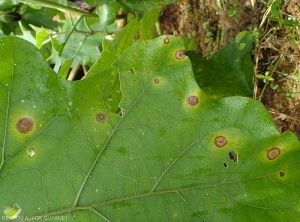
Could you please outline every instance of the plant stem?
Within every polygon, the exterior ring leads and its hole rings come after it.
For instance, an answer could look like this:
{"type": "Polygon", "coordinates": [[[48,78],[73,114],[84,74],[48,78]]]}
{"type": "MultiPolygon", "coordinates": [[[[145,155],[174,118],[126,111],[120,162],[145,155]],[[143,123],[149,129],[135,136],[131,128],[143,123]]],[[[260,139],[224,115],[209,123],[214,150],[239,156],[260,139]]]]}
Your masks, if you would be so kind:
{"type": "Polygon", "coordinates": [[[267,85],[268,85],[269,82],[266,82],[263,88],[258,100],[261,101],[261,99],[263,95],[267,85]]]}
{"type": "Polygon", "coordinates": [[[66,38],[63,44],[61,51],[59,52],[59,56],[61,56],[64,49],[68,41],[68,40],[73,32],[75,29],[76,31],[76,27],[80,21],[83,17],[82,14],[78,19],[75,24],[73,24],[71,16],[70,17],[71,22],[73,25],[72,29],[71,29],[66,38]]]}
{"type": "Polygon", "coordinates": [[[21,2],[27,4],[35,4],[39,6],[44,7],[56,9],[63,12],[71,12],[75,13],[79,15],[90,17],[95,17],[95,18],[99,17],[95,14],[93,13],[88,13],[72,7],[59,4],[52,2],[50,2],[42,0],[18,0],[16,1],[21,2]]]}

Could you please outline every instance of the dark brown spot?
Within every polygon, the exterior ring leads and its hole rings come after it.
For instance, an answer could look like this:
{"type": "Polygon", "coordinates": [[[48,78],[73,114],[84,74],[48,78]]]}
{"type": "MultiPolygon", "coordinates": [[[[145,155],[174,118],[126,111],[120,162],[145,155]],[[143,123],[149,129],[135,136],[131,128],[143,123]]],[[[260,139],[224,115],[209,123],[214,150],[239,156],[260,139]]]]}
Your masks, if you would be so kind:
{"type": "Polygon", "coordinates": [[[178,50],[175,55],[177,59],[179,59],[180,60],[185,58],[186,56],[184,50],[178,50]]]}
{"type": "Polygon", "coordinates": [[[198,104],[199,100],[197,96],[193,95],[192,95],[188,97],[187,100],[187,104],[191,106],[194,106],[198,104]]]}
{"type": "Polygon", "coordinates": [[[269,160],[273,160],[274,159],[280,154],[281,150],[279,148],[275,147],[274,147],[269,150],[267,150],[267,156],[269,160]]]}
{"type": "Polygon", "coordinates": [[[160,80],[159,79],[155,79],[154,81],[156,84],[160,83],[160,80]]]}
{"type": "Polygon", "coordinates": [[[234,161],[234,162],[238,162],[238,156],[236,152],[235,151],[231,151],[230,153],[229,151],[229,155],[230,159],[234,161]]]}
{"type": "Polygon", "coordinates": [[[280,172],[280,176],[283,177],[285,176],[285,173],[284,172],[280,172]]]}
{"type": "Polygon", "coordinates": [[[103,113],[97,113],[96,116],[96,120],[99,122],[104,122],[106,120],[107,116],[103,113]]]}
{"type": "Polygon", "coordinates": [[[224,167],[228,168],[226,167],[228,167],[227,163],[224,163],[224,167]]]}
{"type": "Polygon", "coordinates": [[[27,117],[23,117],[19,119],[16,124],[16,129],[21,133],[25,134],[29,132],[33,129],[34,125],[34,121],[31,118],[27,117]]]}
{"type": "Polygon", "coordinates": [[[167,44],[170,42],[169,37],[168,39],[168,35],[164,40],[164,43],[167,44]]]}
{"type": "Polygon", "coordinates": [[[226,145],[228,141],[227,140],[224,136],[217,136],[214,141],[214,144],[218,147],[220,148],[225,146],[226,145]]]}

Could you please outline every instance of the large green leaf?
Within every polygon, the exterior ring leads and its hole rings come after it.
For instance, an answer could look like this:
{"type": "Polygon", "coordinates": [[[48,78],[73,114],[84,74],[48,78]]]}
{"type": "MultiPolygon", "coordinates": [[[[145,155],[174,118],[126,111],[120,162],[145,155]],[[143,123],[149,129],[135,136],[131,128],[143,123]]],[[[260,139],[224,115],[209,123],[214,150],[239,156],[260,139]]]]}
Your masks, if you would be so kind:
{"type": "Polygon", "coordinates": [[[119,58],[114,65],[119,72],[122,94],[121,106],[122,116],[109,112],[107,105],[111,89],[111,77],[116,68],[107,69],[81,81],[71,82],[62,79],[51,70],[33,45],[21,39],[10,37],[0,39],[0,127],[1,162],[0,167],[0,202],[2,218],[37,219],[81,221],[283,221],[296,221],[299,217],[299,159],[300,145],[298,140],[290,131],[280,135],[265,108],[259,102],[249,98],[235,97],[213,100],[204,94],[195,81],[189,59],[182,52],[184,44],[180,37],[163,36],[153,40],[137,42],[130,46],[119,58]],[[20,124],[25,130],[17,129],[20,124]]]}
{"type": "Polygon", "coordinates": [[[253,91],[253,74],[254,76],[253,64],[250,55],[255,39],[254,33],[245,31],[237,36],[236,40],[213,55],[211,59],[205,59],[193,51],[187,52],[192,62],[193,68],[195,73],[195,77],[200,87],[209,95],[214,98],[222,98],[228,96],[233,96],[237,95],[242,96],[251,96],[253,91]]]}

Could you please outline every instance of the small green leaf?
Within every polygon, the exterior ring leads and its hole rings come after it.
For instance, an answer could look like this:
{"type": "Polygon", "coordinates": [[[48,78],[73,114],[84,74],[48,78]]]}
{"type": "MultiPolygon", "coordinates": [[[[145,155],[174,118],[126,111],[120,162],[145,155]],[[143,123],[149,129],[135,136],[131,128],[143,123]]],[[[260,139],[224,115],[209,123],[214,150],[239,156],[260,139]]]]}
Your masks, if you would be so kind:
{"type": "Polygon", "coordinates": [[[274,81],[274,78],[270,76],[267,76],[264,78],[268,81],[274,81]]]}
{"type": "Polygon", "coordinates": [[[53,49],[59,54],[60,54],[63,49],[63,43],[59,42],[56,38],[51,38],[51,41],[53,49]]]}
{"type": "Polygon", "coordinates": [[[31,27],[32,28],[35,30],[36,34],[36,44],[37,48],[39,48],[40,49],[44,41],[50,37],[49,33],[45,28],[41,27],[41,28],[33,26],[32,24],[31,27]]]}
{"type": "Polygon", "coordinates": [[[139,35],[139,40],[144,40],[153,39],[155,36],[155,23],[157,22],[159,15],[160,9],[158,8],[153,8],[155,9],[145,11],[143,18],[140,20],[139,35]]]}
{"type": "Polygon", "coordinates": [[[69,75],[71,66],[73,62],[73,59],[69,59],[71,60],[64,61],[66,62],[61,66],[59,70],[58,75],[65,79],[67,79],[68,75],[69,75]]]}
{"type": "Polygon", "coordinates": [[[31,31],[26,28],[21,22],[19,22],[19,26],[23,34],[24,35],[20,35],[18,36],[30,42],[35,45],[36,45],[36,40],[31,31]]]}
{"type": "Polygon", "coordinates": [[[265,79],[266,76],[261,74],[258,74],[255,76],[259,79],[265,79]]]}
{"type": "Polygon", "coordinates": [[[99,18],[100,24],[103,28],[104,27],[113,23],[115,20],[118,14],[118,10],[120,9],[120,4],[116,3],[118,2],[110,2],[97,7],[96,10],[97,13],[99,18]]]}

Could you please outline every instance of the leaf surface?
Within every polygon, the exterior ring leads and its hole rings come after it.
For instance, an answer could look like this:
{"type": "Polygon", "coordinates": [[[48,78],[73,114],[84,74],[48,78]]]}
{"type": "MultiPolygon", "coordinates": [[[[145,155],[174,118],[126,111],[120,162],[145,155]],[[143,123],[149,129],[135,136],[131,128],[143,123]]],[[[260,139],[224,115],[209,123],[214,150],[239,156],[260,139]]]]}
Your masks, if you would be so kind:
{"type": "Polygon", "coordinates": [[[299,141],[290,131],[280,135],[268,112],[258,101],[241,97],[229,97],[218,100],[210,99],[198,86],[194,78],[190,61],[180,53],[185,48],[181,37],[163,36],[156,39],[133,43],[113,64],[115,68],[106,69],[81,81],[71,82],[62,79],[52,71],[34,46],[23,40],[14,37],[0,38],[0,104],[0,140],[1,154],[0,177],[0,206],[7,210],[0,213],[5,219],[5,212],[13,210],[13,215],[18,214],[22,220],[33,217],[50,217],[59,216],[75,221],[244,221],[296,221],[299,216],[299,141]],[[110,98],[112,73],[119,71],[122,96],[120,106],[122,116],[108,111],[107,102],[110,98]],[[17,127],[24,116],[35,123],[31,128],[29,120],[25,126],[26,132],[21,133],[17,127]]]}

